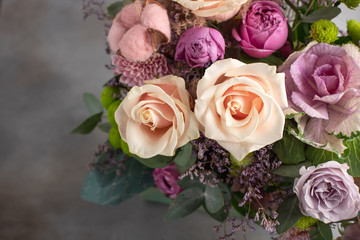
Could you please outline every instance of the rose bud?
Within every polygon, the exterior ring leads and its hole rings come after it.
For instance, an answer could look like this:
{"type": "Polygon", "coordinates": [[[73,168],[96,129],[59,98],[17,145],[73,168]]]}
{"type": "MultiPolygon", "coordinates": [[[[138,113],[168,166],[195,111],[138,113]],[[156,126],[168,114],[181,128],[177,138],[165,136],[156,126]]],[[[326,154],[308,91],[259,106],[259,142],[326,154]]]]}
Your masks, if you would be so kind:
{"type": "Polygon", "coordinates": [[[243,19],[240,27],[240,31],[234,28],[232,32],[234,38],[239,41],[239,45],[245,53],[256,58],[263,58],[268,56],[283,46],[286,40],[288,35],[287,20],[284,16],[280,7],[275,3],[271,1],[255,1],[249,8],[243,19]]]}
{"type": "Polygon", "coordinates": [[[225,52],[225,42],[223,37],[220,32],[214,29],[205,27],[194,27],[189,29],[182,34],[176,47],[175,60],[178,61],[186,60],[189,66],[194,67],[202,67],[211,60],[213,63],[218,59],[223,59],[225,52]]]}
{"type": "Polygon", "coordinates": [[[173,165],[173,164],[163,168],[158,168],[154,169],[153,174],[154,181],[158,189],[170,198],[173,199],[179,194],[182,190],[178,184],[177,183],[178,178],[180,174],[175,165],[173,165]]]}

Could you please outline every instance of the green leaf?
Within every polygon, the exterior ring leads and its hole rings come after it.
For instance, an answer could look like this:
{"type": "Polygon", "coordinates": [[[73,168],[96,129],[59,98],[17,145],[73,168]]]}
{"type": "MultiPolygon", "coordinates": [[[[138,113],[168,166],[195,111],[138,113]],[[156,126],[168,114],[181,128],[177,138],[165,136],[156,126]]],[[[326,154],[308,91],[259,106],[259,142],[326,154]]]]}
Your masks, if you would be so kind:
{"type": "Polygon", "coordinates": [[[339,8],[335,7],[323,7],[302,18],[302,20],[300,21],[307,23],[313,23],[319,20],[323,19],[330,20],[334,18],[341,13],[341,10],[339,8]]]}
{"type": "Polygon", "coordinates": [[[208,209],[205,206],[204,208],[209,215],[214,219],[221,223],[225,221],[227,217],[228,214],[227,213],[225,210],[225,207],[223,207],[218,211],[215,213],[210,213],[208,209]]]}
{"type": "Polygon", "coordinates": [[[186,189],[196,187],[202,189],[203,192],[205,188],[205,185],[199,181],[200,180],[196,177],[195,176],[192,180],[190,177],[191,176],[187,176],[177,182],[179,186],[183,189],[186,189]]]}
{"type": "Polygon", "coordinates": [[[352,139],[344,141],[344,145],[348,147],[340,158],[334,153],[329,151],[308,146],[306,151],[306,155],[307,159],[311,160],[314,165],[317,165],[329,161],[334,160],[340,163],[347,163],[350,168],[347,172],[354,177],[360,177],[360,136],[352,139]]]}
{"type": "Polygon", "coordinates": [[[166,204],[170,204],[173,200],[169,198],[157,188],[155,187],[151,187],[149,188],[140,194],[141,197],[146,200],[161,203],[166,204]]]}
{"type": "Polygon", "coordinates": [[[221,182],[219,182],[218,185],[221,190],[223,197],[224,201],[230,201],[231,199],[231,193],[228,186],[225,184],[221,182]]]}
{"type": "Polygon", "coordinates": [[[174,220],[188,215],[198,209],[202,204],[204,200],[204,195],[203,191],[199,188],[195,187],[196,188],[192,188],[186,189],[178,195],[175,199],[170,205],[165,218],[167,220],[174,220]]]}
{"type": "MultiPolygon", "coordinates": [[[[142,192],[146,189],[154,185],[152,174],[152,169],[148,168],[132,158],[128,158],[126,161],[126,170],[119,174],[116,168],[105,172],[101,172],[95,168],[93,172],[89,172],[84,184],[81,194],[82,199],[95,203],[103,205],[115,205],[130,198],[136,194],[142,192]]],[[[124,157],[122,153],[117,157],[124,157]]]]}
{"type": "Polygon", "coordinates": [[[102,112],[103,112],[103,108],[101,103],[98,98],[97,98],[92,94],[88,93],[84,93],[83,95],[83,99],[87,108],[87,109],[91,116],[92,115],[102,112]]]}
{"type": "Polygon", "coordinates": [[[174,162],[180,173],[184,173],[188,168],[196,162],[196,156],[194,155],[192,155],[192,144],[190,143],[188,143],[178,150],[178,152],[175,157],[174,160],[174,162]]]}
{"type": "Polygon", "coordinates": [[[218,187],[211,187],[210,185],[206,185],[205,188],[204,197],[205,195],[205,206],[208,211],[213,214],[219,211],[224,205],[224,201],[221,189],[218,187]]]}
{"type": "Polygon", "coordinates": [[[235,58],[245,63],[250,63],[261,62],[266,63],[270,65],[280,66],[283,62],[281,59],[273,55],[263,58],[254,58],[248,55],[241,50],[241,48],[230,48],[227,52],[225,57],[228,58],[235,58]]]}
{"type": "Polygon", "coordinates": [[[272,149],[277,155],[282,162],[286,164],[297,164],[303,161],[305,161],[305,144],[292,135],[284,131],[283,138],[280,140],[274,143],[274,145],[272,149]]]}
{"type": "Polygon", "coordinates": [[[313,164],[309,161],[306,161],[301,163],[293,165],[288,165],[284,164],[279,167],[273,171],[271,172],[274,174],[287,177],[296,178],[300,177],[299,170],[302,166],[308,167],[312,165],[313,164]]]}
{"type": "Polygon", "coordinates": [[[106,123],[99,124],[98,127],[99,129],[107,133],[109,133],[109,132],[112,127],[110,123],[106,122],[106,123]]]}
{"type": "Polygon", "coordinates": [[[279,221],[280,225],[276,226],[277,232],[279,234],[281,234],[291,229],[302,216],[301,212],[299,208],[299,204],[298,199],[296,195],[293,195],[293,196],[286,199],[285,200],[279,207],[277,211],[279,215],[277,219],[279,221]]]}
{"type": "Polygon", "coordinates": [[[332,240],[333,238],[331,229],[330,225],[324,223],[320,221],[318,221],[316,225],[316,228],[311,231],[310,233],[311,239],[318,240],[332,240]]]}
{"type": "Polygon", "coordinates": [[[102,114],[102,112],[100,112],[90,117],[83,122],[77,127],[70,132],[72,133],[87,134],[89,133],[96,127],[99,122],[101,122],[102,114]]]}
{"type": "Polygon", "coordinates": [[[153,157],[149,158],[140,158],[139,156],[133,155],[133,157],[146,166],[152,168],[162,168],[168,166],[171,162],[173,158],[171,157],[164,156],[160,155],[157,155],[153,157]]]}
{"type": "Polygon", "coordinates": [[[118,1],[116,2],[115,2],[111,4],[107,7],[107,14],[111,17],[115,18],[115,17],[121,10],[126,4],[127,1],[118,1]]]}

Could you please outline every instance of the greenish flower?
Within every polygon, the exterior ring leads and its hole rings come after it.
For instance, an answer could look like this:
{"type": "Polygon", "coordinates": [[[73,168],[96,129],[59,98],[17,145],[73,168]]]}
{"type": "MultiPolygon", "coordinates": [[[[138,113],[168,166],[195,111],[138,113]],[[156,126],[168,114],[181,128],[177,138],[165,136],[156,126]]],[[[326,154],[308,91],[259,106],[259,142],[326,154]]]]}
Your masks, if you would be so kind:
{"type": "Polygon", "coordinates": [[[318,42],[331,43],[337,40],[338,30],[338,29],[335,24],[328,20],[322,19],[317,21],[311,25],[310,36],[315,40],[318,42]]]}
{"type": "Polygon", "coordinates": [[[101,102],[104,108],[106,109],[110,106],[112,102],[116,101],[118,98],[114,97],[119,94],[120,90],[117,88],[109,86],[106,86],[103,90],[101,94],[101,102]]]}
{"type": "Polygon", "coordinates": [[[359,44],[360,38],[360,22],[359,22],[355,20],[349,20],[347,23],[347,30],[348,34],[351,39],[355,44],[359,44]]]}
{"type": "Polygon", "coordinates": [[[297,228],[302,229],[304,230],[309,228],[314,225],[318,222],[318,219],[313,218],[309,216],[302,216],[295,225],[297,228]]]}
{"type": "Polygon", "coordinates": [[[360,4],[360,0],[339,0],[346,5],[349,9],[355,9],[360,4]]]}

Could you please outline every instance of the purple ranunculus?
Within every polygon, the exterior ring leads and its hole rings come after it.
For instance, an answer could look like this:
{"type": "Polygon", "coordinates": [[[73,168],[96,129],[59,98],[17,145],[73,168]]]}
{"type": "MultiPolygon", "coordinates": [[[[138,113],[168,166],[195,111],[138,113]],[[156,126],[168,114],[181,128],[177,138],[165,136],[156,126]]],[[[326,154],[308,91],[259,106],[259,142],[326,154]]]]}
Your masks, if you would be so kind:
{"type": "Polygon", "coordinates": [[[280,7],[275,3],[271,1],[257,1],[252,3],[243,19],[240,27],[240,31],[234,28],[232,32],[234,38],[239,41],[239,45],[245,53],[256,58],[263,58],[268,56],[283,46],[287,38],[288,34],[287,20],[284,16],[280,7]]]}
{"type": "Polygon", "coordinates": [[[301,118],[302,124],[298,125],[302,128],[302,133],[305,140],[315,143],[318,146],[324,146],[330,143],[332,148],[341,153],[344,149],[343,143],[333,136],[328,133],[341,134],[348,136],[353,132],[360,130],[360,115],[358,109],[360,106],[360,53],[358,48],[351,44],[346,44],[341,47],[323,43],[312,42],[303,50],[292,54],[277,71],[285,73],[285,81],[289,106],[298,112],[305,112],[305,117],[301,118]]]}
{"type": "Polygon", "coordinates": [[[325,163],[320,164],[316,167],[312,166],[308,168],[302,167],[300,170],[301,178],[295,179],[294,186],[294,192],[298,195],[300,210],[304,215],[319,219],[325,223],[335,222],[356,217],[360,209],[360,199],[359,188],[355,185],[353,177],[348,174],[347,171],[349,167],[346,163],[342,164],[335,161],[330,161],[325,163]]]}
{"type": "Polygon", "coordinates": [[[175,165],[173,164],[170,165],[163,168],[158,168],[154,169],[153,174],[154,181],[159,190],[168,196],[169,198],[174,199],[182,190],[178,184],[177,183],[178,178],[180,174],[175,165]]]}
{"type": "Polygon", "coordinates": [[[197,26],[189,29],[184,32],[181,36],[176,47],[175,60],[180,61],[186,60],[187,64],[192,67],[202,67],[211,60],[213,63],[218,59],[223,59],[225,52],[225,42],[223,37],[220,32],[213,28],[201,27],[197,26]]]}

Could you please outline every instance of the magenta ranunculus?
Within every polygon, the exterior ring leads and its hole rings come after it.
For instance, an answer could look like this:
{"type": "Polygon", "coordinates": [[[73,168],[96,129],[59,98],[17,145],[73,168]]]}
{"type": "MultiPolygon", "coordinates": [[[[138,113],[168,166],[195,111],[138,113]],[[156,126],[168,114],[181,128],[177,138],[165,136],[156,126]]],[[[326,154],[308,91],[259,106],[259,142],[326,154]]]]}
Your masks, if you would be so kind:
{"type": "Polygon", "coordinates": [[[175,60],[180,61],[186,60],[189,66],[194,67],[202,67],[211,60],[213,63],[218,59],[223,59],[225,52],[225,42],[223,37],[220,32],[215,29],[211,28],[203,27],[193,27],[193,28],[186,30],[181,36],[176,47],[175,60]]]}
{"type": "Polygon", "coordinates": [[[158,168],[154,169],[153,173],[153,177],[156,185],[160,191],[161,191],[169,197],[169,198],[174,199],[182,190],[178,184],[177,183],[178,178],[180,174],[175,165],[173,164],[163,168],[158,168]]]}
{"type": "Polygon", "coordinates": [[[232,32],[234,38],[239,41],[239,45],[245,53],[256,58],[263,58],[268,56],[283,46],[287,38],[288,34],[287,20],[284,16],[280,7],[275,3],[271,1],[255,1],[249,8],[243,19],[240,27],[240,31],[234,28],[232,32]]]}
{"type": "Polygon", "coordinates": [[[317,147],[325,146],[330,142],[331,148],[340,153],[345,149],[341,141],[328,133],[340,134],[349,136],[354,132],[360,130],[360,114],[358,110],[360,106],[360,83],[359,79],[360,73],[360,54],[359,50],[355,45],[347,44],[341,47],[323,43],[312,42],[303,51],[292,53],[289,57],[278,70],[285,73],[287,95],[289,104],[291,108],[298,112],[304,112],[306,115],[302,117],[299,126],[302,130],[301,134],[305,140],[315,143],[317,147]]]}
{"type": "Polygon", "coordinates": [[[294,186],[294,192],[298,195],[300,210],[304,215],[319,219],[325,223],[335,222],[356,217],[360,209],[360,198],[359,189],[354,182],[353,177],[348,174],[347,171],[349,167],[346,163],[342,164],[335,161],[330,161],[325,163],[320,164],[316,167],[312,166],[308,168],[302,167],[300,170],[301,178],[295,179],[294,186]]]}

